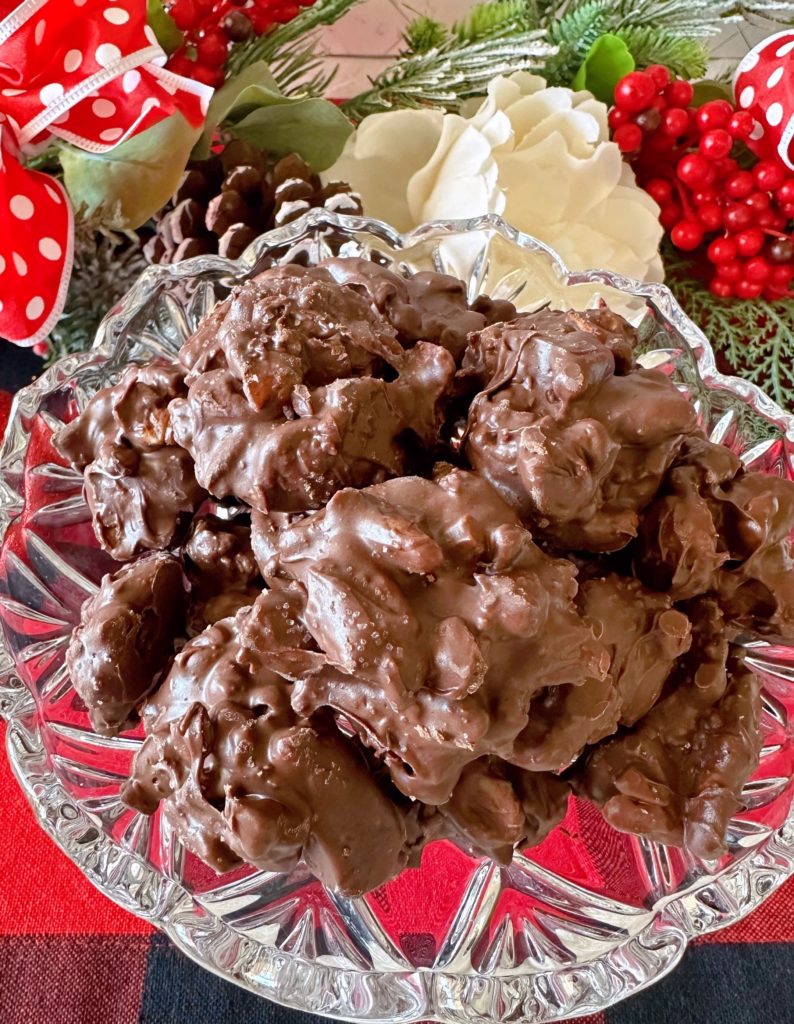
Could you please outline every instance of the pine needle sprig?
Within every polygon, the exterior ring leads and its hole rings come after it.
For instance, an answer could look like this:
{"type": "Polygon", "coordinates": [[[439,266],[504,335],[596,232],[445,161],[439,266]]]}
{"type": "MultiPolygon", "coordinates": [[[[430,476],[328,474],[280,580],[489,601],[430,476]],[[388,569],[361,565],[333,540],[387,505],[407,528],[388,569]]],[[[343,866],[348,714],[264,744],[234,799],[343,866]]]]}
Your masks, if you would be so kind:
{"type": "Polygon", "coordinates": [[[539,27],[532,19],[526,0],[487,0],[474,6],[465,18],[452,26],[451,34],[460,43],[470,43],[490,39],[495,39],[519,32],[532,30],[539,27]]]}
{"type": "Polygon", "coordinates": [[[410,22],[403,33],[403,39],[406,54],[424,54],[447,45],[450,37],[450,32],[441,22],[427,15],[421,15],[410,22]]]}
{"type": "Polygon", "coordinates": [[[314,57],[319,58],[312,44],[316,43],[315,33],[319,28],[333,24],[357,4],[360,0],[316,0],[312,5],[304,8],[292,19],[261,36],[237,45],[232,51],[227,66],[227,74],[236,74],[251,64],[262,61],[272,65],[289,52],[296,52],[294,44],[300,43],[305,53],[310,52],[314,57]]]}
{"type": "Polygon", "coordinates": [[[706,73],[710,57],[708,48],[705,44],[693,38],[680,36],[666,29],[656,29],[645,26],[627,26],[617,30],[615,34],[625,43],[638,66],[643,67],[657,63],[665,66],[676,75],[689,79],[703,77],[706,73]]]}
{"type": "Polygon", "coordinates": [[[440,47],[434,47],[424,52],[409,54],[374,78],[369,89],[343,104],[343,110],[356,121],[372,113],[389,110],[395,107],[413,107],[432,106],[454,111],[469,97],[485,95],[489,82],[496,76],[523,70],[536,70],[544,65],[545,60],[555,53],[555,48],[543,40],[543,33],[537,30],[513,34],[503,39],[489,39],[463,44],[452,39],[440,47]]]}
{"type": "Polygon", "coordinates": [[[684,310],[708,337],[716,353],[722,356],[734,372],[758,385],[783,407],[794,410],[794,322],[791,318],[791,301],[770,302],[761,300],[722,300],[712,295],[694,271],[691,264],[667,244],[664,254],[669,286],[684,310]]]}
{"type": "Polygon", "coordinates": [[[560,85],[569,84],[595,40],[606,32],[623,39],[639,66],[661,62],[685,77],[696,77],[704,73],[708,55],[702,40],[718,33],[722,27],[719,0],[604,0],[579,0],[568,4],[559,18],[551,20],[547,26],[549,39],[560,48],[557,57],[550,61],[545,73],[551,84],[560,85]]]}
{"type": "Polygon", "coordinates": [[[794,24],[794,3],[789,0],[752,0],[748,3],[733,3],[728,5],[723,16],[728,20],[734,21],[751,19],[755,17],[777,22],[786,25],[794,24]]]}

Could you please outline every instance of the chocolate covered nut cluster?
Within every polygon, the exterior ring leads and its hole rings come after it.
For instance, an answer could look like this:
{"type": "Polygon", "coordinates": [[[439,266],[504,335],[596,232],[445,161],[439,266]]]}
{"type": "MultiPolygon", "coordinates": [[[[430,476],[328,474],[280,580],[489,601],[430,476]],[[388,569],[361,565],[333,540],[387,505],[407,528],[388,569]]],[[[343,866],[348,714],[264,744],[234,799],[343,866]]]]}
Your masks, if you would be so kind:
{"type": "Polygon", "coordinates": [[[179,540],[191,517],[206,496],[196,480],[191,456],[174,441],[169,403],[185,391],[183,367],[155,363],[144,367],[129,366],[116,386],[99,391],[79,417],[64,428],[56,438],[57,447],[73,466],[84,473],[84,489],[99,544],[116,559],[127,560],[147,550],[160,550],[179,540]]]}
{"type": "Polygon", "coordinates": [[[794,527],[794,485],[744,471],[736,455],[704,437],[692,406],[667,377],[635,363],[633,327],[607,309],[518,314],[508,302],[481,297],[470,304],[462,281],[429,272],[406,278],[367,260],[335,258],[315,267],[274,267],[231,292],[186,342],[174,363],[129,368],[116,386],[100,391],[55,442],[83,477],[98,542],[124,564],[85,606],[68,652],[69,672],[96,729],[110,735],[142,719],[146,737],[123,791],[125,801],[147,814],[160,807],[186,847],[220,872],[244,861],[274,872],[304,864],[329,886],[348,894],[363,894],[419,861],[424,844],[441,838],[506,864],[515,850],[540,841],[563,818],[571,791],[596,803],[614,826],[712,860],[725,852],[727,827],[760,754],[759,687],[734,641],[749,632],[783,635],[794,630],[794,589],[789,537],[794,527]]]}

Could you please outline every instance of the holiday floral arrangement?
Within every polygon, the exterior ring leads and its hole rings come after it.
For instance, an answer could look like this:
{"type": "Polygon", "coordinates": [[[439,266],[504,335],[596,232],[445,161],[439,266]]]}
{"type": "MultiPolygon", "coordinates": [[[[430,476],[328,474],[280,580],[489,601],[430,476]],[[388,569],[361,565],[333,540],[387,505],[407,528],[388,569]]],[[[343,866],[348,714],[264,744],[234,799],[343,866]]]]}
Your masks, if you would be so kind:
{"type": "Polygon", "coordinates": [[[353,9],[357,0],[145,0],[84,0],[78,10],[56,1],[17,4],[0,2],[0,335],[51,358],[90,347],[97,323],[148,263],[173,261],[209,252],[236,258],[257,235],[316,206],[382,218],[403,231],[427,220],[495,213],[555,248],[572,269],[603,267],[642,280],[666,280],[688,313],[705,330],[726,365],[763,385],[779,402],[794,404],[794,33],[794,4],[777,0],[488,0],[451,27],[423,15],[406,25],[403,52],[358,95],[334,101],[333,70],[321,54],[320,30],[353,9]],[[780,29],[741,61],[731,81],[706,81],[710,41],[734,20],[775,19],[780,29]]]}

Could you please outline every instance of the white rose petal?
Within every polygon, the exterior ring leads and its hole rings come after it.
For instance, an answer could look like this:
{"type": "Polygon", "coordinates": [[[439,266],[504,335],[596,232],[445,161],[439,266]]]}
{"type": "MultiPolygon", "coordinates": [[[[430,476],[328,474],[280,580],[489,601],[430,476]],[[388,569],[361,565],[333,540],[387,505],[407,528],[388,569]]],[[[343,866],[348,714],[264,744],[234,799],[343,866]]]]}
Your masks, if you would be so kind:
{"type": "MultiPolygon", "coordinates": [[[[556,249],[571,269],[605,268],[638,280],[662,280],[659,246],[663,233],[657,204],[636,185],[633,172],[609,137],[606,106],[587,92],[547,86],[543,78],[523,72],[493,79],[483,99],[464,102],[459,115],[427,110],[406,110],[373,115],[362,121],[336,164],[324,174],[324,180],[345,179],[362,196],[365,212],[406,230],[428,220],[471,217],[486,213],[501,213],[509,223],[556,249]]],[[[474,249],[463,239],[450,240],[445,253],[463,275],[474,249]]],[[[592,286],[577,288],[577,301],[590,301],[598,292],[592,286]]]]}

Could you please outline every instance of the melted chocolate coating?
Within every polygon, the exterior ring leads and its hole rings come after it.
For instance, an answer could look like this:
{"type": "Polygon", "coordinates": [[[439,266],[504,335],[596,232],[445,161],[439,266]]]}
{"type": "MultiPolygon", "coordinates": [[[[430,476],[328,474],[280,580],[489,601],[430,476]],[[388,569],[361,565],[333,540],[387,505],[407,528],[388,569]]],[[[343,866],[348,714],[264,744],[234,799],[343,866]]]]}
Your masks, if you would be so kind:
{"type": "Polygon", "coordinates": [[[652,500],[685,435],[695,430],[695,410],[662,373],[630,366],[631,327],[614,314],[601,310],[563,314],[547,310],[489,328],[471,338],[463,364],[464,378],[479,380],[484,386],[472,402],[463,446],[468,459],[541,536],[558,547],[571,550],[610,551],[621,549],[637,532],[640,512],[652,500]]]}
{"type": "Polygon", "coordinates": [[[175,637],[182,632],[187,602],[187,594],[179,561],[169,554],[155,552],[103,578],[98,592],[83,604],[80,623],[74,630],[67,653],[67,665],[73,685],[87,707],[92,726],[99,734],[114,735],[136,722],[135,708],[145,698],[173,656],[175,637]]]}
{"type": "Polygon", "coordinates": [[[179,356],[188,368],[189,395],[170,404],[175,438],[194,458],[197,478],[215,497],[235,497],[260,510],[300,511],[322,507],[335,492],[345,487],[361,487],[404,473],[406,454],[404,435],[411,433],[424,445],[434,444],[444,417],[444,399],[451,387],[455,368],[449,353],[438,346],[422,342],[406,353],[395,339],[393,330],[358,292],[337,284],[323,269],[273,268],[237,290],[184,345],[179,356]]]}
{"type": "Polygon", "coordinates": [[[122,795],[126,803],[150,814],[159,803],[187,847],[218,870],[227,870],[241,858],[266,870],[288,871],[302,860],[326,885],[352,896],[368,891],[399,872],[408,860],[408,836],[403,814],[380,788],[353,742],[337,730],[328,716],[300,717],[290,709],[288,677],[309,669],[318,656],[310,650],[311,639],[297,621],[303,597],[294,588],[262,594],[252,606],[208,628],[184,647],[165,681],[143,711],[147,736],[122,795]]]}
{"type": "Polygon", "coordinates": [[[362,258],[330,258],[321,264],[337,282],[364,295],[392,326],[403,345],[409,346],[418,341],[427,341],[443,347],[459,362],[466,348],[468,335],[500,321],[512,320],[517,314],[512,303],[481,296],[470,306],[464,283],[450,276],[433,272],[420,272],[404,279],[386,268],[362,258]]]}
{"type": "MultiPolygon", "coordinates": [[[[297,580],[308,594],[304,620],[325,660],[326,666],[294,684],[293,705],[300,714],[309,714],[326,704],[344,716],[385,762],[397,787],[406,795],[433,804],[447,802],[466,764],[488,753],[519,764],[531,762],[535,747],[522,733],[527,724],[532,696],[549,687],[571,688],[605,677],[609,664],[607,653],[575,610],[576,579],[572,564],[544,555],[496,492],[476,474],[453,470],[433,481],[406,477],[360,491],[343,490],[323,510],[286,527],[263,515],[253,515],[253,546],[265,580],[274,587],[297,580]]],[[[590,722],[583,716],[576,752],[589,740],[590,722]]]]}
{"type": "Polygon", "coordinates": [[[616,826],[711,858],[723,852],[727,824],[759,755],[759,686],[729,647],[737,632],[794,630],[794,485],[743,471],[737,458],[699,433],[691,405],[662,374],[635,366],[633,328],[609,310],[516,315],[512,305],[483,298],[469,305],[463,284],[438,273],[404,278],[364,260],[334,259],[317,268],[274,267],[231,293],[182,347],[179,366],[132,367],[59,434],[57,446],[85,474],[87,498],[101,545],[120,559],[179,544],[192,518],[190,534],[179,555],[150,554],[103,581],[98,595],[87,603],[69,649],[69,670],[98,731],[114,732],[135,720],[135,707],[160,683],[142,711],[147,736],[123,793],[129,804],[151,814],[159,805],[187,848],[220,871],[246,861],[268,870],[289,871],[302,860],[326,884],[352,896],[370,890],[419,859],[424,843],[446,836],[471,853],[507,862],[517,848],[540,841],[563,816],[571,782],[616,826]],[[247,504],[233,521],[195,513],[207,493],[247,504]],[[469,418],[459,446],[445,443],[461,414],[469,418]],[[476,471],[455,469],[436,460],[466,456],[476,471]],[[186,623],[190,640],[174,659],[174,643],[186,623]]]}
{"type": "Polygon", "coordinates": [[[189,617],[189,633],[194,634],[221,619],[233,616],[239,609],[252,604],[264,588],[250,543],[250,525],[222,520],[212,514],[195,518],[183,552],[186,573],[191,583],[191,601],[189,617]]]}
{"type": "Polygon", "coordinates": [[[691,654],[682,661],[675,686],[636,726],[603,743],[587,758],[577,777],[582,793],[600,805],[606,818],[614,827],[672,845],[682,846],[698,858],[711,860],[725,853],[725,835],[730,817],[741,807],[741,790],[758,763],[761,741],[759,726],[759,681],[739,660],[729,658],[721,612],[713,602],[703,601],[688,607],[695,628],[691,654]]]}
{"type": "Polygon", "coordinates": [[[185,392],[183,370],[170,364],[154,363],[144,367],[130,366],[116,385],[98,391],[81,414],[54,437],[55,446],[77,469],[83,470],[86,499],[92,514],[94,531],[102,547],[116,559],[127,560],[146,550],[165,549],[180,537],[191,516],[205,496],[195,479],[191,457],[173,442],[169,404],[173,398],[185,392]]]}
{"type": "Polygon", "coordinates": [[[449,801],[438,809],[443,824],[434,837],[446,836],[475,856],[489,856],[501,863],[510,863],[514,850],[540,843],[565,816],[570,788],[566,782],[548,773],[519,771],[494,758],[481,758],[465,766],[449,801]]]}
{"type": "Polygon", "coordinates": [[[637,574],[651,585],[668,591],[675,601],[714,592],[730,622],[742,628],[767,632],[794,628],[794,590],[790,536],[794,527],[794,485],[785,479],[742,471],[740,460],[725,448],[697,436],[686,443],[679,458],[667,474],[660,497],[647,510],[635,548],[634,563],[637,574]]]}

